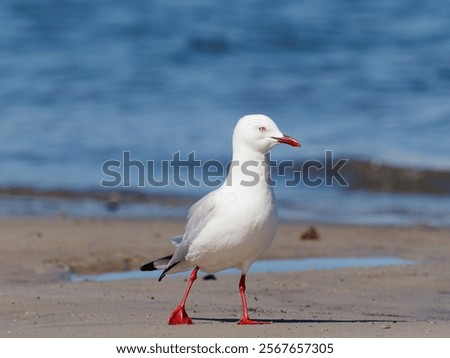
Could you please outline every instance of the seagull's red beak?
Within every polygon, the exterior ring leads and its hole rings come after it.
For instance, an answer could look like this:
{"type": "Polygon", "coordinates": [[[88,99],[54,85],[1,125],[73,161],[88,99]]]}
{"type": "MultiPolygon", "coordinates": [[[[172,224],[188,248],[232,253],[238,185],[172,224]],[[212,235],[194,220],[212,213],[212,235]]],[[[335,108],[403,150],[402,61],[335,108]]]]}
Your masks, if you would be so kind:
{"type": "Polygon", "coordinates": [[[280,143],[288,144],[295,147],[301,147],[301,145],[299,141],[294,138],[284,134],[283,133],[283,137],[271,137],[276,140],[280,143]]]}

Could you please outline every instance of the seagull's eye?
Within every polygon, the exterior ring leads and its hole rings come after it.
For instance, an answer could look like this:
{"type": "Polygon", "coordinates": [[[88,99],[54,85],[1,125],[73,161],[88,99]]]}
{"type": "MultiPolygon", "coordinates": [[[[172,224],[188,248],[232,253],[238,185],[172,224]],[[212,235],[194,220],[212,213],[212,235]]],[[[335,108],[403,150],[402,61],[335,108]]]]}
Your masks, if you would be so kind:
{"type": "Polygon", "coordinates": [[[259,127],[259,131],[261,132],[265,132],[266,131],[266,127],[262,126],[263,127],[259,127]]]}

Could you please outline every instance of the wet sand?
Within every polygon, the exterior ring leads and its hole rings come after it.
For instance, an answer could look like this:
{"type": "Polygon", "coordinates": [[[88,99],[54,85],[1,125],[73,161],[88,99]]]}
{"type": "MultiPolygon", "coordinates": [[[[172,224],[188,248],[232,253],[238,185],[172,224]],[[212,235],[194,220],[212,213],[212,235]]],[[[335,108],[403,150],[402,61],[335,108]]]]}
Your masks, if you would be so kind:
{"type": "Polygon", "coordinates": [[[167,316],[178,303],[185,288],[185,277],[168,277],[161,282],[151,279],[108,282],[70,282],[70,273],[89,274],[136,269],[149,260],[171,253],[172,248],[169,237],[183,232],[184,220],[82,220],[59,217],[53,218],[0,219],[0,261],[2,265],[0,276],[0,337],[450,337],[450,229],[436,229],[418,226],[401,228],[333,225],[316,225],[320,240],[301,240],[300,236],[308,229],[308,224],[280,223],[275,242],[263,257],[278,258],[392,256],[419,261],[414,265],[368,268],[355,268],[260,274],[249,274],[247,282],[247,293],[252,318],[271,321],[272,325],[252,326],[239,326],[235,324],[242,312],[237,287],[239,275],[223,275],[214,280],[197,279],[186,308],[195,325],[171,327],[166,324],[167,316]]]}

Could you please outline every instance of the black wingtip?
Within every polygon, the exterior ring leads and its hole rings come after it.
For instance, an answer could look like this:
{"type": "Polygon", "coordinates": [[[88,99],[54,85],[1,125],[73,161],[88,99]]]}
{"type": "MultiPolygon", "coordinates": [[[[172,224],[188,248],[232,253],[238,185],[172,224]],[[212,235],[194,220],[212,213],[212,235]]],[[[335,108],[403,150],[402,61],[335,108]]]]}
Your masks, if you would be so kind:
{"type": "Polygon", "coordinates": [[[181,262],[179,261],[176,262],[169,266],[165,269],[164,270],[158,279],[158,281],[160,281],[165,277],[167,272],[173,268],[175,266],[181,262]]]}
{"type": "Polygon", "coordinates": [[[153,262],[149,262],[151,263],[148,263],[140,267],[140,271],[152,271],[158,269],[154,266],[153,262]]]}
{"type": "Polygon", "coordinates": [[[167,265],[169,262],[173,255],[168,255],[168,256],[155,260],[144,265],[140,267],[140,270],[143,271],[152,271],[162,269],[162,267],[160,266],[167,265]]]}

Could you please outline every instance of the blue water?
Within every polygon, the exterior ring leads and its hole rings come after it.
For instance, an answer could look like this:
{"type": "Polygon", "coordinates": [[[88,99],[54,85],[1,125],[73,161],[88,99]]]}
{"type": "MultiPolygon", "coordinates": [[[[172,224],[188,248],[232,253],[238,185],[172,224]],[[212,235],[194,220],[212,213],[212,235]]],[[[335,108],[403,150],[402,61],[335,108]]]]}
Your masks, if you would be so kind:
{"type": "MultiPolygon", "coordinates": [[[[273,158],[304,159],[321,157],[328,148],[338,156],[379,160],[395,165],[450,170],[450,6],[446,0],[429,2],[400,0],[363,2],[311,0],[220,2],[201,0],[185,2],[151,1],[25,0],[2,0],[0,6],[0,187],[18,186],[40,188],[98,188],[102,179],[101,164],[110,159],[120,159],[124,150],[131,150],[133,158],[143,160],[162,160],[179,151],[185,155],[194,150],[198,158],[227,160],[230,155],[230,136],[237,118],[248,113],[265,113],[274,118],[284,132],[298,138],[304,146],[299,150],[289,147],[275,148],[273,158]]],[[[290,190],[277,187],[277,194],[281,201],[281,214],[288,218],[305,219],[305,213],[296,209],[303,199],[310,203],[306,220],[323,218],[323,211],[330,212],[330,221],[338,221],[344,203],[347,212],[369,211],[359,219],[370,223],[399,222],[450,225],[448,198],[345,193],[328,188],[290,190]]],[[[202,195],[207,189],[171,187],[160,189],[145,187],[148,192],[202,195]]],[[[26,214],[27,208],[15,202],[16,214],[26,214]]],[[[0,212],[11,213],[2,198],[0,212]]]]}
{"type": "MultiPolygon", "coordinates": [[[[265,260],[257,260],[251,267],[249,272],[254,273],[289,272],[295,271],[318,270],[325,270],[357,267],[362,268],[402,265],[410,265],[417,264],[417,262],[394,257],[343,257],[339,258],[333,257],[328,258],[287,259],[265,260]]],[[[82,275],[72,274],[70,279],[75,282],[91,281],[98,282],[102,282],[133,279],[158,278],[162,271],[126,271],[124,272],[115,272],[91,275],[82,275]]],[[[218,274],[227,274],[238,273],[241,271],[234,269],[227,269],[218,274]]],[[[186,275],[186,273],[178,273],[177,275],[186,275]]]]}

